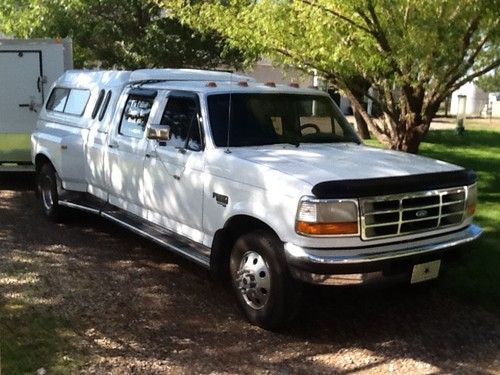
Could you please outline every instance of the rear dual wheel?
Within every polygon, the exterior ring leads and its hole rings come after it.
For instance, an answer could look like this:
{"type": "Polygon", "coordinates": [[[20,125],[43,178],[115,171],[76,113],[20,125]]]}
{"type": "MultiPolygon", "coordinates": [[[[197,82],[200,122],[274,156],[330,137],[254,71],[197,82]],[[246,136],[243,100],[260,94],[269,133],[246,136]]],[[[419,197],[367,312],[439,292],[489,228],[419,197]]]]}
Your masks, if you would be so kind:
{"type": "Polygon", "coordinates": [[[301,292],[301,284],[291,277],[286,262],[281,241],[275,235],[263,230],[259,230],[241,236],[236,242],[231,252],[230,265],[230,272],[232,284],[240,308],[245,314],[250,322],[266,329],[276,329],[286,325],[294,318],[300,306],[301,292]]]}
{"type": "Polygon", "coordinates": [[[38,169],[36,177],[36,186],[40,207],[44,215],[49,219],[56,222],[62,218],[63,210],[59,204],[58,187],[58,182],[56,173],[52,165],[48,163],[45,163],[38,169]]]}

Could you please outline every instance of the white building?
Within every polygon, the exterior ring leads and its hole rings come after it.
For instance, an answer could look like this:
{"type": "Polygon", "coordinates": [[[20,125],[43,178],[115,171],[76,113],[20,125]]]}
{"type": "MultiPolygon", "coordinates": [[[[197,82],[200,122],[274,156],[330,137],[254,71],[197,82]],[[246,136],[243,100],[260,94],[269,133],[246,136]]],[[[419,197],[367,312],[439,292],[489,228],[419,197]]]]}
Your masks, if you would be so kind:
{"type": "Polygon", "coordinates": [[[465,96],[465,116],[479,116],[484,115],[485,106],[488,104],[488,94],[472,82],[469,82],[460,87],[459,89],[452,93],[449,113],[452,115],[457,115],[459,104],[459,96],[465,96]]]}
{"type": "MultiPolygon", "coordinates": [[[[488,103],[488,108],[491,112],[491,116],[494,117],[499,118],[500,116],[500,92],[495,92],[497,93],[491,93],[489,94],[488,103]]],[[[487,115],[489,118],[490,114],[488,111],[487,115]]]]}

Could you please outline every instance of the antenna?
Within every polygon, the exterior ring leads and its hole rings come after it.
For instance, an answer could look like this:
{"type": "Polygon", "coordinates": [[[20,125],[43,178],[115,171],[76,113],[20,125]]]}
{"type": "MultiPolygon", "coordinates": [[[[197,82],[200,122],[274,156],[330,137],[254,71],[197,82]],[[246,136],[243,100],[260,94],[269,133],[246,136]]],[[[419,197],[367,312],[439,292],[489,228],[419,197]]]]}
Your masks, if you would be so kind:
{"type": "Polygon", "coordinates": [[[230,154],[231,152],[229,148],[230,142],[230,129],[231,119],[232,99],[232,82],[233,74],[234,73],[230,72],[230,89],[229,94],[228,109],[228,113],[227,132],[227,143],[225,152],[226,154],[230,154]]]}

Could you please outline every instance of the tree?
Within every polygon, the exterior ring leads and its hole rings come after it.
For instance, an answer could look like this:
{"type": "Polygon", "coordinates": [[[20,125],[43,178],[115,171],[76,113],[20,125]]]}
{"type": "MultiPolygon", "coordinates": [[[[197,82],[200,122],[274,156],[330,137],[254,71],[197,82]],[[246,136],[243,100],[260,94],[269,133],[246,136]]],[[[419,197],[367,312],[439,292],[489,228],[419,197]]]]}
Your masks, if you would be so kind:
{"type": "Polygon", "coordinates": [[[348,97],[355,108],[365,120],[371,131],[379,140],[393,149],[416,153],[442,101],[452,92],[465,83],[478,77],[500,65],[500,0],[240,0],[207,0],[200,3],[187,0],[176,0],[163,4],[173,14],[187,24],[200,30],[213,30],[229,38],[231,45],[242,50],[250,60],[260,55],[268,55],[275,62],[308,71],[315,69],[348,97]],[[361,77],[370,83],[373,93],[370,97],[383,114],[378,118],[370,117],[363,106],[350,77],[361,77]]]}
{"type": "Polygon", "coordinates": [[[500,92],[500,69],[496,69],[493,73],[494,74],[486,74],[480,77],[476,82],[477,85],[486,92],[500,92]]]}
{"type": "Polygon", "coordinates": [[[131,69],[141,67],[216,67],[222,64],[240,65],[241,56],[237,50],[228,48],[225,40],[212,31],[201,33],[169,17],[155,0],[4,0],[0,5],[0,32],[23,38],[34,37],[69,37],[73,38],[75,67],[101,67],[106,68],[114,66],[131,69]]]}

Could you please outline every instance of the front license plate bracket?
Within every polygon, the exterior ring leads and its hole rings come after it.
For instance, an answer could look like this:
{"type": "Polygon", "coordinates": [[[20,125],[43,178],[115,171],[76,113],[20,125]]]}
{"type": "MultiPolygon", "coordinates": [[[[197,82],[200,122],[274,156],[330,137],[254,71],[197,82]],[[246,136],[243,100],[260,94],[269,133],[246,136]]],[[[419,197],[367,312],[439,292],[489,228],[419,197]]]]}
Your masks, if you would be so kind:
{"type": "Polygon", "coordinates": [[[439,274],[441,264],[441,260],[436,260],[434,261],[428,262],[414,265],[413,268],[411,278],[411,284],[419,283],[437,278],[439,274]]]}

